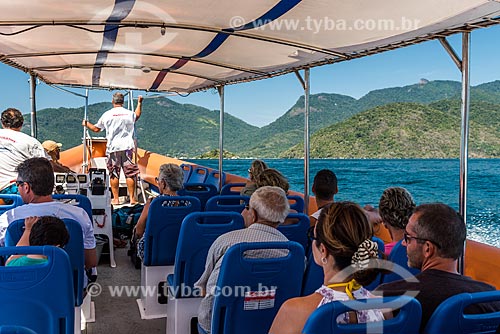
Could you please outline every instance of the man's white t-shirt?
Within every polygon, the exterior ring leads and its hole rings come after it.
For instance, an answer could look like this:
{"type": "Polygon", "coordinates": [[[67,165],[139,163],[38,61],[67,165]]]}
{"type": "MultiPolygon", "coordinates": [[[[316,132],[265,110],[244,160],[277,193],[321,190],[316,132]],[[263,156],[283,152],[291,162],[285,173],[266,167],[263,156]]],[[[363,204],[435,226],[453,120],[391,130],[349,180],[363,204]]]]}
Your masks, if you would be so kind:
{"type": "Polygon", "coordinates": [[[96,247],[95,238],[93,232],[93,225],[86,211],[79,207],[69,204],[56,201],[51,202],[35,203],[25,204],[7,211],[0,216],[0,246],[4,246],[6,230],[10,223],[20,219],[24,219],[31,216],[54,216],[63,219],[68,218],[79,222],[82,228],[84,245],[84,249],[92,249],[96,247]]]}
{"type": "Polygon", "coordinates": [[[105,112],[94,126],[106,130],[107,148],[107,152],[108,154],[113,152],[129,150],[134,148],[134,138],[133,140],[134,126],[136,118],[136,113],[122,107],[115,107],[105,112]]]}
{"type": "Polygon", "coordinates": [[[41,144],[37,139],[19,131],[8,129],[0,129],[0,190],[8,186],[12,181],[16,180],[17,176],[16,167],[22,162],[30,158],[39,157],[47,157],[45,152],[41,144]]]}

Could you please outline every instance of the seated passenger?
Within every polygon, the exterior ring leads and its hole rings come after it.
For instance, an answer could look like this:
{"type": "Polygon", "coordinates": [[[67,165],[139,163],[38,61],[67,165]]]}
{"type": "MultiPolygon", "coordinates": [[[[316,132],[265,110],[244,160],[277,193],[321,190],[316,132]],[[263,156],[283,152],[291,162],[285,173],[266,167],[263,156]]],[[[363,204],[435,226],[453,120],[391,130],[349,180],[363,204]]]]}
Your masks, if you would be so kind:
{"type": "Polygon", "coordinates": [[[318,210],[310,215],[310,220],[311,226],[314,226],[318,218],[323,207],[334,202],[334,195],[338,193],[337,178],[334,172],[330,170],[326,169],[322,169],[316,173],[313,183],[312,188],[312,192],[315,196],[315,199],[318,210]]]}
{"type": "MultiPolygon", "coordinates": [[[[350,202],[337,202],[325,207],[322,211],[316,224],[314,232],[312,249],[315,263],[323,268],[324,276],[324,284],[314,293],[308,296],[293,298],[283,304],[275,318],[269,333],[276,334],[300,334],[308,318],[315,309],[324,304],[339,300],[362,299],[374,297],[370,292],[362,287],[374,281],[378,271],[371,269],[366,269],[371,259],[376,259],[378,255],[378,248],[376,243],[371,240],[372,234],[372,229],[363,210],[357,204],[350,202]]],[[[342,323],[361,323],[384,320],[384,316],[380,310],[362,310],[341,315],[337,320],[342,323]]]]}
{"type": "Polygon", "coordinates": [[[48,155],[52,159],[51,162],[54,172],[67,173],[75,173],[68,167],[63,165],[59,162],[60,156],[60,149],[62,146],[62,144],[51,140],[47,140],[42,143],[42,145],[45,151],[48,155]]]}
{"type": "Polygon", "coordinates": [[[251,166],[248,170],[249,175],[249,179],[246,183],[245,187],[241,189],[240,194],[240,195],[251,196],[253,192],[257,189],[256,182],[256,177],[263,171],[268,168],[268,167],[264,161],[257,159],[253,161],[252,162],[251,166]]]}
{"type": "MultiPolygon", "coordinates": [[[[217,238],[210,248],[206,260],[205,270],[201,277],[194,285],[200,287],[204,293],[204,297],[200,305],[198,313],[198,320],[199,324],[206,332],[210,333],[211,325],[212,307],[214,299],[214,293],[222,262],[223,256],[230,247],[236,244],[244,242],[262,242],[289,241],[286,237],[275,228],[284,221],[289,211],[289,203],[283,190],[277,187],[264,186],[256,190],[251,196],[248,208],[244,210],[242,214],[247,228],[226,233],[217,238]]],[[[256,250],[247,252],[247,256],[257,258],[266,258],[282,256],[283,250],[256,250]]]]}
{"type": "MultiPolygon", "coordinates": [[[[466,238],[466,227],[462,218],[453,208],[441,203],[419,205],[410,218],[405,232],[403,244],[407,246],[408,266],[422,270],[416,277],[418,282],[409,282],[405,280],[401,280],[380,285],[374,292],[386,296],[402,295],[409,291],[418,291],[416,298],[422,306],[422,319],[420,329],[422,331],[436,308],[446,299],[457,294],[465,292],[494,291],[494,287],[488,284],[473,280],[468,277],[460,275],[457,270],[458,258],[462,255],[466,238]]],[[[472,305],[466,308],[467,313],[486,313],[500,311],[498,303],[484,303],[472,305]]]]}
{"type": "Polygon", "coordinates": [[[2,129],[0,129],[0,194],[18,194],[15,182],[17,175],[16,168],[20,163],[29,158],[36,157],[45,157],[46,155],[40,142],[35,138],[21,132],[24,120],[22,113],[18,110],[14,108],[8,108],[2,112],[1,119],[2,129]]]}
{"type": "Polygon", "coordinates": [[[379,202],[379,212],[384,226],[388,229],[391,236],[392,242],[385,244],[385,254],[388,256],[396,243],[403,239],[405,229],[409,219],[415,209],[416,205],[410,193],[405,188],[397,187],[391,187],[384,190],[379,202]]]}
{"type": "MultiPolygon", "coordinates": [[[[289,190],[289,183],[286,177],[277,170],[272,168],[268,168],[257,175],[256,180],[256,185],[257,189],[264,186],[271,186],[278,187],[284,190],[287,195],[289,190]]],[[[288,218],[282,223],[286,225],[297,223],[298,220],[294,218],[288,218]]],[[[290,208],[289,213],[296,213],[296,210],[290,208]]]]}
{"type": "MultiPolygon", "coordinates": [[[[164,196],[177,196],[177,191],[183,188],[183,181],[184,175],[182,169],[176,164],[169,163],[160,165],[159,174],[156,180],[160,194],[164,196]]],[[[133,232],[132,243],[136,243],[136,253],[138,258],[142,260],[144,253],[144,240],[143,236],[146,229],[146,225],[150,204],[154,198],[150,197],[145,205],[136,225],[133,232]]],[[[163,206],[186,206],[187,203],[183,201],[166,201],[163,206]]]]}
{"type": "Polygon", "coordinates": [[[68,218],[79,222],[82,228],[84,245],[85,263],[85,268],[89,269],[97,266],[96,245],[92,223],[86,211],[83,209],[74,205],[64,203],[52,200],[52,194],[54,187],[54,175],[52,167],[48,159],[42,158],[30,158],[18,165],[17,169],[18,177],[16,183],[18,187],[20,195],[25,204],[14,208],[7,211],[0,216],[0,246],[4,245],[5,234],[9,224],[17,220],[33,216],[53,216],[62,219],[68,218]]]}
{"type": "MultiPolygon", "coordinates": [[[[44,216],[42,217],[30,217],[26,218],[24,224],[25,228],[21,237],[16,246],[38,246],[51,245],[63,248],[68,242],[70,236],[64,223],[60,218],[49,216],[44,216]]],[[[33,254],[29,255],[11,255],[6,262],[6,266],[21,266],[39,264],[47,262],[47,257],[39,254],[33,254]]]]}

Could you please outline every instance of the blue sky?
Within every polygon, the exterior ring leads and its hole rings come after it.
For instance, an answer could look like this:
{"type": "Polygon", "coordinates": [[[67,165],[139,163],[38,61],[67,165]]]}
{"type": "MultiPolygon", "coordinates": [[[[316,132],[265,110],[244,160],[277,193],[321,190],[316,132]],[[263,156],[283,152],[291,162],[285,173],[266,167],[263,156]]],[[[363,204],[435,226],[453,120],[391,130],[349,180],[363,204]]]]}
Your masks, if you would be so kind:
{"type": "MultiPolygon", "coordinates": [[[[429,42],[346,62],[311,69],[311,90],[313,94],[322,92],[343,94],[358,98],[375,89],[413,84],[424,78],[431,80],[460,80],[460,73],[438,41],[429,42]]],[[[227,86],[225,92],[225,107],[227,112],[253,125],[262,126],[275,120],[293,106],[303,91],[295,75],[291,74],[271,79],[236,85],[227,86]]],[[[500,79],[500,26],[493,27],[473,31],[471,39],[471,84],[475,85],[500,79]]],[[[10,107],[15,107],[27,114],[30,110],[28,75],[0,63],[0,110],[10,107]]],[[[78,107],[83,105],[84,100],[69,94],[60,92],[42,83],[37,89],[37,109],[52,107],[78,107]]],[[[180,103],[191,103],[211,109],[219,109],[219,96],[213,91],[194,93],[186,97],[169,97],[180,103]]],[[[92,90],[90,94],[89,103],[94,103],[111,100],[111,92],[92,90]]],[[[455,35],[448,40],[460,54],[461,35],[455,35]]]]}

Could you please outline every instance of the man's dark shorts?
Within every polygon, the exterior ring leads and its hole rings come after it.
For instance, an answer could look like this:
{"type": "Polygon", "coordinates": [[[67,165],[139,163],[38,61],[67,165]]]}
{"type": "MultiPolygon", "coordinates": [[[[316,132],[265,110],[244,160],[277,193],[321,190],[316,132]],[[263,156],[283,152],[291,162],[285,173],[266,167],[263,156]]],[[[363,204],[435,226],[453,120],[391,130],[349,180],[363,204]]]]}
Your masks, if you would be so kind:
{"type": "Polygon", "coordinates": [[[128,150],[124,151],[119,151],[110,153],[107,160],[107,167],[110,174],[118,179],[120,176],[120,168],[123,168],[124,173],[126,178],[130,178],[134,177],[139,174],[139,169],[137,165],[132,161],[133,155],[133,150],[128,150]]]}

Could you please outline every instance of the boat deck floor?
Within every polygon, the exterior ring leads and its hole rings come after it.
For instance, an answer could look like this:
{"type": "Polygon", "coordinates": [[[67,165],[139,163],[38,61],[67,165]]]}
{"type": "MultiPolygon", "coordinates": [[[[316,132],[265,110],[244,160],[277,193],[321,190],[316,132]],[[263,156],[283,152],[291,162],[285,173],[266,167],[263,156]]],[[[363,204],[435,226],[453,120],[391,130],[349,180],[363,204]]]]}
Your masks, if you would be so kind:
{"type": "Polygon", "coordinates": [[[115,248],[115,259],[117,264],[116,268],[111,268],[109,264],[109,256],[105,254],[101,256],[98,267],[98,278],[97,282],[101,285],[102,291],[100,295],[92,298],[95,305],[95,322],[87,324],[86,334],[133,333],[165,333],[166,327],[166,318],[149,320],[142,320],[140,314],[136,300],[139,296],[127,296],[124,294],[120,297],[111,295],[110,287],[128,286],[135,287],[140,286],[140,270],[135,269],[127,254],[127,248],[115,248]]]}

